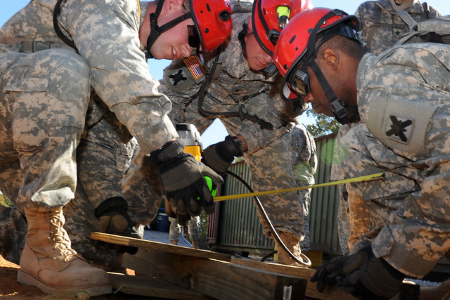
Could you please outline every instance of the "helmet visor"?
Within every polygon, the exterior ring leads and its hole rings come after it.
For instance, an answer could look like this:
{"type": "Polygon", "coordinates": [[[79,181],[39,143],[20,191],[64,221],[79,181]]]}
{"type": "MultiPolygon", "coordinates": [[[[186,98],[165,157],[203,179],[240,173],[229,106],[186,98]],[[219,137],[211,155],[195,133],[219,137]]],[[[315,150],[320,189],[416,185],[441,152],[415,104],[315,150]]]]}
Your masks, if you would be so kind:
{"type": "Polygon", "coordinates": [[[310,93],[311,89],[310,88],[310,81],[309,74],[299,69],[291,75],[288,81],[289,84],[292,91],[294,91],[297,95],[301,96],[305,96],[310,93]]]}

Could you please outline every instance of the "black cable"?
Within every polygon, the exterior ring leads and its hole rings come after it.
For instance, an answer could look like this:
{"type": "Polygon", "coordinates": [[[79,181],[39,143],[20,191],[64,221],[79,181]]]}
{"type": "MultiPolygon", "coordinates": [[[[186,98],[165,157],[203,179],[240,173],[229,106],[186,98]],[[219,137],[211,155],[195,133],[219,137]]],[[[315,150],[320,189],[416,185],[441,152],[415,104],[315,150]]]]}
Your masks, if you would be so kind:
{"type": "Polygon", "coordinates": [[[78,52],[78,51],[73,41],[68,38],[62,31],[59,25],[58,19],[61,12],[61,5],[64,0],[58,0],[55,6],[53,14],[53,24],[55,32],[60,39],[69,46],[73,48],[78,52]]]}
{"type": "MultiPolygon", "coordinates": [[[[269,228],[273,235],[281,246],[282,246],[283,250],[287,252],[292,259],[296,262],[307,267],[311,267],[311,262],[309,258],[305,255],[302,253],[300,254],[302,258],[304,261],[301,260],[296,257],[286,246],[281,239],[276,231],[265,210],[262,204],[257,196],[252,197],[254,198],[262,213],[266,221],[269,225],[269,228]]],[[[227,171],[226,173],[232,176],[238,180],[252,193],[254,193],[253,189],[250,186],[246,181],[236,174],[228,170],[227,171]]]]}

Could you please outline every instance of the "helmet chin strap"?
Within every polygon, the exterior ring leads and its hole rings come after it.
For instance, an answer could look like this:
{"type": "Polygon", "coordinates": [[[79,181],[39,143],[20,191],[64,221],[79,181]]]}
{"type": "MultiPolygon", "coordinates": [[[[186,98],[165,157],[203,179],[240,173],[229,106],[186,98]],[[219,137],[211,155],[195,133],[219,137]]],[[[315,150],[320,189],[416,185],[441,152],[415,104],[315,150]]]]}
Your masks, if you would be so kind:
{"type": "Polygon", "coordinates": [[[245,59],[247,59],[246,43],[245,38],[248,33],[248,23],[247,25],[244,21],[242,30],[239,32],[238,37],[239,42],[240,42],[243,53],[245,59]]]}
{"type": "Polygon", "coordinates": [[[157,26],[157,20],[163,8],[164,0],[159,0],[155,12],[150,14],[150,33],[147,40],[147,48],[146,59],[155,57],[151,53],[150,49],[161,34],[170,29],[174,27],[185,20],[194,17],[190,11],[183,15],[161,26],[157,26]]]}
{"type": "MultiPolygon", "coordinates": [[[[253,32],[248,33],[248,24],[244,23],[243,26],[242,30],[240,31],[238,35],[238,39],[240,43],[243,54],[244,59],[247,61],[247,51],[245,37],[250,34],[255,33],[253,32]]],[[[265,69],[258,71],[260,72],[267,78],[271,77],[277,74],[279,72],[278,71],[274,63],[272,61],[265,69]]]]}
{"type": "Polygon", "coordinates": [[[346,105],[343,100],[337,97],[323,74],[313,58],[309,64],[320,84],[322,88],[330,103],[331,109],[337,121],[342,124],[354,123],[359,121],[360,118],[357,106],[346,105]]]}

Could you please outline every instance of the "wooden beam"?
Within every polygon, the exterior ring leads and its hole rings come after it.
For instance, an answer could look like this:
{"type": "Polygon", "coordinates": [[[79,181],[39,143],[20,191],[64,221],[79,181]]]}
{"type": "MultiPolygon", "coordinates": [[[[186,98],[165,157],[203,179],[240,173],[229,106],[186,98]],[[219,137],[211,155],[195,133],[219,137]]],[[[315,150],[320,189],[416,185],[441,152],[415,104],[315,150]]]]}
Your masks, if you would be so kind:
{"type": "Polygon", "coordinates": [[[299,277],[277,273],[265,270],[260,270],[230,263],[230,262],[213,259],[207,259],[157,251],[151,251],[140,249],[136,255],[124,255],[123,266],[134,270],[138,273],[157,278],[187,289],[193,290],[216,299],[250,299],[255,300],[278,299],[304,299],[306,288],[307,280],[299,277]]]}
{"type": "MultiPolygon", "coordinates": [[[[273,263],[269,263],[245,259],[232,258],[231,263],[263,270],[270,270],[278,273],[300,277],[306,278],[307,280],[306,296],[314,299],[335,300],[339,300],[346,299],[347,300],[358,299],[345,292],[336,286],[332,287],[333,288],[328,287],[321,293],[318,292],[316,288],[316,284],[310,281],[311,277],[315,274],[316,270],[315,269],[289,266],[273,263]]],[[[420,287],[411,282],[404,282],[401,287],[400,292],[392,300],[419,300],[419,291],[420,287]]]]}
{"type": "Polygon", "coordinates": [[[108,234],[106,233],[94,232],[90,234],[92,239],[101,241],[113,244],[135,247],[142,249],[152,250],[159,251],[176,254],[196,257],[203,258],[211,258],[226,261],[231,261],[231,255],[224,254],[206,250],[195,249],[163,243],[158,242],[126,237],[117,235],[108,234]]]}
{"type": "Polygon", "coordinates": [[[304,267],[290,266],[274,263],[261,262],[252,260],[232,258],[231,263],[244,266],[255,268],[261,270],[270,270],[277,273],[299,277],[307,278],[306,296],[312,298],[316,299],[333,300],[340,300],[345,299],[347,300],[358,299],[343,291],[336,287],[334,288],[327,288],[321,293],[318,292],[316,288],[316,284],[310,281],[316,270],[304,267]]]}
{"type": "Polygon", "coordinates": [[[211,298],[200,293],[174,285],[158,279],[141,276],[131,276],[118,273],[108,272],[111,284],[114,290],[127,294],[160,298],[163,299],[197,300],[210,300],[211,298]]]}
{"type": "MultiPolygon", "coordinates": [[[[123,266],[127,267],[147,276],[152,276],[169,283],[218,299],[248,298],[253,300],[264,299],[283,299],[289,293],[294,296],[288,299],[303,299],[304,295],[311,298],[332,300],[357,299],[336,287],[331,288],[327,287],[321,294],[316,289],[316,284],[309,281],[316,269],[305,268],[243,259],[231,258],[231,256],[215,252],[184,247],[151,241],[137,239],[96,232],[91,234],[91,238],[110,243],[141,248],[136,255],[125,254],[123,266]]],[[[418,299],[418,286],[403,284],[400,292],[395,299],[404,299],[413,300],[418,299]]]]}

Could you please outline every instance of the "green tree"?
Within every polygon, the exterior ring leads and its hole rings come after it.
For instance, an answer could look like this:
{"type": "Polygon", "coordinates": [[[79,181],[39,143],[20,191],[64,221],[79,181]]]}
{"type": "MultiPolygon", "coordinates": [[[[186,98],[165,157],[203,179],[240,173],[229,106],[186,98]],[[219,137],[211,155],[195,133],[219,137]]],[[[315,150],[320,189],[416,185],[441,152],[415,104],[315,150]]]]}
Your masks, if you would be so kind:
{"type": "Polygon", "coordinates": [[[317,114],[313,109],[309,108],[305,111],[308,117],[313,117],[316,121],[316,123],[312,125],[307,125],[307,128],[310,133],[315,137],[317,137],[330,134],[332,133],[336,133],[339,129],[340,123],[336,121],[334,117],[329,117],[323,114],[317,114]]]}

